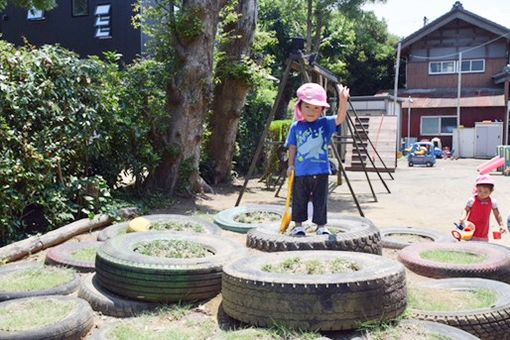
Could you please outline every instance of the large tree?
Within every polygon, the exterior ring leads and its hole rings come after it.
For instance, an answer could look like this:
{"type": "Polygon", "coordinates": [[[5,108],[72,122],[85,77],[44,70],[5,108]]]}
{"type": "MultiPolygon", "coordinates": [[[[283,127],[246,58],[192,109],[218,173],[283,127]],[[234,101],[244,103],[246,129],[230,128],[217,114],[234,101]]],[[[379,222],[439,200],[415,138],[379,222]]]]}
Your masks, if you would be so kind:
{"type": "Polygon", "coordinates": [[[254,66],[250,58],[251,47],[254,39],[257,17],[257,0],[235,0],[230,4],[234,7],[225,13],[223,32],[218,53],[218,61],[215,72],[216,84],[214,90],[214,96],[211,115],[209,120],[211,136],[208,145],[208,153],[213,169],[212,180],[214,184],[229,181],[237,132],[241,115],[251,83],[254,66]]]}
{"type": "Polygon", "coordinates": [[[169,80],[166,88],[168,119],[166,124],[154,127],[154,140],[165,149],[159,164],[149,172],[146,188],[171,193],[178,188],[190,193],[202,191],[204,183],[199,174],[200,147],[204,131],[204,124],[209,107],[212,92],[213,52],[220,12],[228,0],[153,0],[141,13],[141,19],[145,29],[153,36],[155,58],[168,63],[169,80]]]}

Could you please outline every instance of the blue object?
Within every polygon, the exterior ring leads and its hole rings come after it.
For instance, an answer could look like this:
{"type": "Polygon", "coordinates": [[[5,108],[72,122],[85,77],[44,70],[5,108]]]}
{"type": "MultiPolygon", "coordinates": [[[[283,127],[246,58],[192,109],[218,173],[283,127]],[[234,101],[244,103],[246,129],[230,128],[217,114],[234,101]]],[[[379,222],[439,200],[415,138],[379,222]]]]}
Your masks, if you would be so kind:
{"type": "Polygon", "coordinates": [[[462,231],[464,229],[464,225],[462,224],[454,223],[454,224],[456,227],[457,228],[462,231]]]}
{"type": "Polygon", "coordinates": [[[433,167],[436,162],[436,157],[434,151],[434,144],[430,142],[418,142],[413,144],[410,152],[407,156],[408,163],[409,167],[413,167],[415,165],[425,165],[428,167],[433,167]],[[426,148],[426,155],[420,155],[416,154],[422,147],[426,148]]]}
{"type": "Polygon", "coordinates": [[[286,143],[287,147],[293,145],[297,145],[297,153],[295,157],[295,176],[301,176],[327,174],[331,174],[331,170],[328,157],[328,146],[331,140],[332,135],[336,132],[337,128],[336,123],[336,116],[327,116],[320,118],[313,122],[299,121],[294,122],[291,127],[289,133],[286,143]]]}

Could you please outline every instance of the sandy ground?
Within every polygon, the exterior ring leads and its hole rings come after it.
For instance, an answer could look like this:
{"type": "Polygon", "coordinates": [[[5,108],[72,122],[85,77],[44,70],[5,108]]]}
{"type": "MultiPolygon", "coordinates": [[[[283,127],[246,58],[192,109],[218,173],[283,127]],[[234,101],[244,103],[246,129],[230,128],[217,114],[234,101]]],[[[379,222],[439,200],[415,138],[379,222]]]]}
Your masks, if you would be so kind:
{"type": "MultiPolygon", "coordinates": [[[[453,222],[457,222],[467,201],[471,194],[477,174],[476,168],[486,160],[462,159],[458,160],[439,160],[433,168],[417,167],[409,168],[405,160],[400,160],[396,171],[392,181],[387,173],[381,175],[392,194],[389,194],[376,173],[368,173],[378,201],[374,201],[364,172],[348,172],[349,178],[365,216],[370,219],[380,228],[410,226],[435,230],[449,235],[454,228],[453,222]]],[[[204,195],[193,202],[184,200],[179,201],[172,207],[160,211],[168,212],[212,214],[235,205],[243,181],[238,180],[234,186],[216,188],[216,194],[204,195]]],[[[279,198],[274,198],[274,191],[265,190],[265,184],[259,183],[256,178],[249,182],[248,188],[240,204],[285,204],[286,186],[282,191],[279,198]]],[[[329,198],[328,211],[338,213],[359,216],[355,203],[345,183],[334,189],[329,198]]],[[[492,197],[496,198],[505,223],[510,211],[510,178],[494,173],[495,189],[492,197]]],[[[510,237],[508,233],[498,242],[510,246],[510,237]]],[[[330,176],[330,183],[333,187],[337,177],[330,176]]],[[[496,220],[492,216],[490,225],[497,227],[496,220]]]]}

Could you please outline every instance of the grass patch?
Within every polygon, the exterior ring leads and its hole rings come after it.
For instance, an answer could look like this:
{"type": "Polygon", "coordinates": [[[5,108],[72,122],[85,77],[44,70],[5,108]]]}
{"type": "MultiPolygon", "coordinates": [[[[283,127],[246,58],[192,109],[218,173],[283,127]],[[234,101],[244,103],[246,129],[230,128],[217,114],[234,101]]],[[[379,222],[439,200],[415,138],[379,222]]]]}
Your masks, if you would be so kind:
{"type": "Polygon", "coordinates": [[[204,227],[200,225],[192,223],[187,222],[183,223],[175,222],[157,222],[149,226],[149,230],[158,231],[180,231],[200,233],[204,233],[205,231],[204,227]]]}
{"type": "Polygon", "coordinates": [[[387,234],[386,238],[396,242],[415,243],[426,242],[430,242],[434,241],[432,238],[424,236],[413,234],[409,234],[401,233],[403,234],[396,233],[394,234],[387,234]]]}
{"type": "Polygon", "coordinates": [[[213,337],[214,340],[250,340],[254,339],[259,340],[276,340],[281,339],[304,340],[311,340],[321,338],[320,334],[316,332],[295,330],[289,328],[282,325],[275,325],[268,329],[253,328],[239,329],[238,330],[222,332],[219,336],[213,337]]]}
{"type": "Polygon", "coordinates": [[[97,249],[93,247],[89,247],[91,248],[84,248],[74,252],[70,255],[73,260],[85,262],[89,262],[91,263],[95,261],[95,257],[97,252],[97,249]]]}
{"type": "Polygon", "coordinates": [[[0,308],[0,330],[7,331],[22,331],[40,328],[49,325],[57,323],[69,316],[71,312],[77,308],[77,304],[73,301],[57,301],[49,298],[47,299],[41,299],[10,303],[7,307],[0,308]]]}
{"type": "Polygon", "coordinates": [[[65,283],[70,282],[74,277],[74,272],[72,269],[60,268],[48,266],[46,266],[39,268],[32,268],[25,270],[17,271],[0,276],[0,291],[25,292],[53,288],[65,283]]]}
{"type": "Polygon", "coordinates": [[[148,256],[172,258],[199,258],[214,255],[206,248],[198,243],[180,240],[157,240],[149,242],[143,242],[139,243],[135,246],[134,251],[148,256]]]}
{"type": "Polygon", "coordinates": [[[487,289],[465,290],[442,289],[436,288],[409,288],[408,297],[409,308],[428,311],[453,311],[474,309],[483,308],[488,308],[493,307],[497,300],[497,296],[494,291],[487,289]]]}
{"type": "Polygon", "coordinates": [[[155,312],[141,316],[128,322],[122,322],[108,332],[105,338],[110,340],[130,340],[134,339],[141,340],[184,340],[207,339],[214,331],[215,324],[213,320],[202,314],[198,319],[188,319],[190,313],[191,305],[172,305],[174,306],[164,307],[155,312]]]}
{"type": "Polygon", "coordinates": [[[250,212],[244,213],[239,215],[234,218],[235,221],[240,223],[255,224],[259,224],[270,223],[281,220],[282,215],[277,213],[272,212],[258,211],[256,212],[250,212]]]}
{"type": "Polygon", "coordinates": [[[446,337],[442,335],[432,333],[419,325],[413,324],[403,324],[383,323],[372,327],[368,326],[363,329],[368,333],[368,338],[372,340],[406,340],[410,339],[417,340],[450,340],[450,337],[446,337]]]}
{"type": "Polygon", "coordinates": [[[485,260],[486,256],[467,252],[456,251],[440,250],[432,250],[428,251],[424,251],[419,254],[422,259],[430,260],[438,262],[446,263],[459,264],[471,264],[480,263],[485,260]]]}
{"type": "Polygon", "coordinates": [[[298,257],[291,257],[276,265],[268,264],[264,265],[261,269],[266,272],[302,274],[313,275],[334,274],[338,273],[353,272],[360,269],[355,263],[338,258],[330,261],[311,260],[305,261],[298,257]]]}

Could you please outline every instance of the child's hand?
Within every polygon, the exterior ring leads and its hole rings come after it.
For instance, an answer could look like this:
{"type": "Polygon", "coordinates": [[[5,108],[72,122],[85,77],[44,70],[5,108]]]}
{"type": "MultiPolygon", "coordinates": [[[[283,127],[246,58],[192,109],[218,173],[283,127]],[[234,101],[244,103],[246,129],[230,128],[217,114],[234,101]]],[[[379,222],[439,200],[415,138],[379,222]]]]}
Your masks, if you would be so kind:
{"type": "Polygon", "coordinates": [[[292,172],[293,170],[294,172],[294,166],[289,166],[287,170],[287,177],[291,177],[290,176],[292,172]]]}
{"type": "Polygon", "coordinates": [[[350,96],[350,89],[347,87],[342,86],[344,85],[338,84],[337,84],[337,87],[341,102],[347,102],[350,96]]]}
{"type": "Polygon", "coordinates": [[[502,225],[501,227],[500,225],[499,230],[502,234],[506,232],[507,231],[506,228],[505,229],[502,225]]]}

